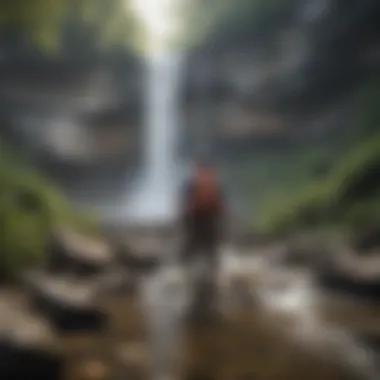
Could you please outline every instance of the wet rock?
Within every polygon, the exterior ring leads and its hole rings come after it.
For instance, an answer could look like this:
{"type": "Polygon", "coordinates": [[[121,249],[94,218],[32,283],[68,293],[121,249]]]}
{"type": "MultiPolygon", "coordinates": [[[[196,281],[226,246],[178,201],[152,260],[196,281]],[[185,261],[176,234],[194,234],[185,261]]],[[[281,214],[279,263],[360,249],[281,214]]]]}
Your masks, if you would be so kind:
{"type": "Polygon", "coordinates": [[[319,253],[317,252],[310,252],[310,250],[304,247],[297,246],[296,244],[290,244],[290,245],[284,248],[283,256],[283,260],[282,263],[287,265],[296,266],[303,266],[307,265],[310,261],[310,255],[317,254],[319,253]]]}
{"type": "Polygon", "coordinates": [[[331,291],[346,293],[350,294],[354,296],[365,298],[378,299],[380,300],[380,279],[359,279],[351,276],[344,273],[321,273],[318,279],[319,283],[322,287],[331,291]]]}
{"type": "Polygon", "coordinates": [[[2,311],[0,317],[0,378],[12,380],[39,379],[48,379],[55,380],[62,379],[63,371],[63,362],[61,348],[55,335],[53,329],[49,326],[48,322],[41,317],[30,312],[25,299],[14,294],[4,294],[4,291],[0,295],[0,308],[2,311]]]}
{"type": "Polygon", "coordinates": [[[358,335],[358,340],[362,342],[364,345],[368,347],[372,350],[378,352],[379,355],[380,353],[380,335],[369,334],[365,334],[363,333],[358,335]]]}
{"type": "Polygon", "coordinates": [[[367,254],[375,249],[380,249],[380,229],[377,225],[358,232],[355,235],[352,239],[352,247],[356,250],[361,254],[367,254]]]}
{"type": "Polygon", "coordinates": [[[100,295],[105,297],[112,296],[121,296],[130,295],[134,294],[137,284],[137,282],[130,273],[121,267],[116,266],[105,273],[97,277],[98,287],[100,295]]]}
{"type": "Polygon", "coordinates": [[[48,270],[54,273],[62,273],[67,272],[74,273],[85,276],[99,274],[111,265],[113,261],[113,253],[111,247],[102,241],[98,241],[90,238],[84,237],[72,231],[62,229],[53,233],[48,247],[49,257],[48,270]]]}
{"type": "Polygon", "coordinates": [[[277,263],[288,266],[310,268],[314,269],[321,266],[325,265],[325,264],[333,254],[335,247],[335,243],[331,242],[322,242],[307,236],[292,239],[282,245],[278,245],[277,258],[277,263]]]}
{"type": "Polygon", "coordinates": [[[13,380],[38,379],[58,380],[63,378],[63,368],[62,359],[54,353],[39,349],[35,347],[21,346],[11,341],[0,339],[0,354],[1,358],[0,367],[0,375],[2,379],[13,380]]]}
{"type": "Polygon", "coordinates": [[[319,268],[317,276],[317,281],[321,287],[327,290],[341,293],[345,293],[354,296],[367,299],[380,299],[380,257],[358,257],[348,251],[344,253],[340,252],[336,252],[335,258],[330,267],[327,266],[319,268]]]}
{"type": "Polygon", "coordinates": [[[117,251],[117,258],[119,262],[124,268],[128,270],[133,274],[142,274],[140,273],[148,274],[153,272],[159,269],[161,262],[159,254],[160,247],[156,241],[146,241],[142,240],[142,241],[136,243],[132,246],[128,246],[125,244],[120,244],[117,251]]]}
{"type": "Polygon", "coordinates": [[[98,281],[88,281],[75,279],[68,277],[54,277],[40,273],[34,273],[29,275],[28,281],[30,298],[36,309],[44,313],[59,330],[66,331],[94,331],[104,329],[106,322],[106,315],[101,309],[99,304],[100,286],[98,281]]]}
{"type": "Polygon", "coordinates": [[[359,342],[371,351],[373,358],[375,367],[378,374],[380,374],[380,336],[376,334],[364,334],[362,333],[357,336],[359,342]]]}

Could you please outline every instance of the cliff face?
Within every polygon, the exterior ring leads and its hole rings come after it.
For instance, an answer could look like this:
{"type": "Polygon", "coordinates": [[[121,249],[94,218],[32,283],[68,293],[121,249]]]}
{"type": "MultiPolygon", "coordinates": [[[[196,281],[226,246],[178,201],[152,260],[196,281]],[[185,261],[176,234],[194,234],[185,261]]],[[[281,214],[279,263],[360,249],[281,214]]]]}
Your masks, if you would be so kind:
{"type": "Polygon", "coordinates": [[[261,29],[271,34],[271,43],[267,45],[258,43],[262,36],[257,31],[248,38],[246,32],[235,34],[233,38],[224,40],[220,36],[229,34],[228,28],[220,35],[214,34],[213,39],[217,44],[204,43],[189,58],[186,105],[191,114],[198,114],[197,118],[187,117],[187,129],[194,135],[207,128],[212,129],[213,139],[210,132],[206,134],[213,151],[223,164],[227,180],[245,200],[243,210],[256,228],[264,230],[307,228],[336,225],[353,228],[367,224],[378,225],[378,186],[368,178],[376,178],[377,169],[379,120],[378,104],[379,92],[380,3],[376,0],[352,1],[328,1],[298,0],[290,22],[261,29]],[[339,196],[340,188],[355,195],[335,208],[331,206],[339,196]],[[377,195],[362,197],[357,189],[365,189],[377,195]],[[335,209],[339,209],[338,215],[333,214],[335,209]]]}
{"type": "Polygon", "coordinates": [[[297,123],[297,115],[278,109],[272,102],[273,93],[268,90],[271,84],[278,78],[286,77],[302,59],[304,53],[302,41],[293,40],[293,36],[289,33],[286,51],[279,52],[278,59],[274,60],[262,55],[252,47],[228,47],[208,54],[200,55],[195,54],[189,58],[187,70],[185,105],[186,128],[190,136],[202,135],[201,131],[207,128],[213,128],[212,144],[216,144],[216,149],[225,151],[246,150],[258,145],[281,139],[285,141],[297,123]]]}
{"type": "MultiPolygon", "coordinates": [[[[347,2],[332,2],[298,1],[291,10],[291,17],[287,14],[287,22],[276,22],[270,31],[258,27],[247,41],[247,32],[238,33],[223,41],[222,36],[228,35],[228,28],[216,34],[191,54],[188,63],[186,93],[186,125],[190,134],[196,135],[195,129],[203,130],[211,125],[217,138],[213,140],[218,151],[227,152],[232,149],[239,152],[252,150],[263,144],[268,146],[302,142],[335,133],[356,110],[355,99],[359,87],[379,74],[380,63],[378,54],[380,43],[380,3],[374,0],[367,0],[361,3],[347,2]],[[259,43],[270,32],[272,42],[266,46],[259,43]]],[[[230,24],[231,36],[234,30],[230,24]]]]}
{"type": "Polygon", "coordinates": [[[3,128],[1,134],[29,153],[36,163],[41,168],[68,192],[78,197],[85,191],[86,183],[96,188],[99,196],[117,188],[119,178],[125,178],[127,172],[139,158],[141,142],[140,133],[142,92],[140,65],[138,58],[130,58],[112,62],[98,62],[81,66],[78,62],[49,62],[42,59],[29,61],[24,60],[3,62],[0,68],[0,115],[3,128]],[[105,178],[101,187],[99,178],[105,178]]]}

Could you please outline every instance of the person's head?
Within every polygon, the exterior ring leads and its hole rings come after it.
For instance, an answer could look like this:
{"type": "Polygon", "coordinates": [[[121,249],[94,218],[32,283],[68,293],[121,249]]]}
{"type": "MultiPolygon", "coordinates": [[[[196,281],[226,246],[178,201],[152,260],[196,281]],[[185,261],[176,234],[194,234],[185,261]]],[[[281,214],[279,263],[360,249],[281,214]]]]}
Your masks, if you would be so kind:
{"type": "Polygon", "coordinates": [[[198,178],[211,178],[215,177],[216,173],[215,167],[212,161],[207,157],[202,157],[195,161],[194,172],[193,170],[193,175],[198,178]]]}

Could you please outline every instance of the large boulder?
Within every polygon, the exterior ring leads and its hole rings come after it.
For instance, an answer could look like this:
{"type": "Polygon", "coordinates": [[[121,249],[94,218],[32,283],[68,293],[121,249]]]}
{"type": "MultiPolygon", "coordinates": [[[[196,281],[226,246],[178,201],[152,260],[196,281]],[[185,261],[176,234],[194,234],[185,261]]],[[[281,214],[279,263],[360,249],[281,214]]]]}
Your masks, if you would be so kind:
{"type": "Polygon", "coordinates": [[[100,284],[98,280],[85,280],[64,276],[55,277],[42,273],[35,272],[30,274],[27,279],[30,300],[36,309],[46,315],[50,320],[59,330],[66,331],[96,331],[104,328],[107,320],[105,313],[102,311],[100,303],[100,284]]]}
{"type": "Polygon", "coordinates": [[[92,275],[99,274],[113,264],[113,252],[110,245],[99,239],[85,237],[68,229],[62,229],[54,232],[51,237],[48,247],[48,252],[49,256],[48,267],[49,271],[56,273],[61,273],[66,272],[75,273],[79,275],[92,275]]]}
{"type": "Polygon", "coordinates": [[[334,241],[323,241],[319,238],[315,238],[306,235],[304,236],[296,236],[278,245],[276,257],[277,257],[277,263],[288,266],[297,267],[301,267],[313,269],[317,269],[322,266],[330,266],[331,259],[334,255],[338,243],[334,241]]]}
{"type": "Polygon", "coordinates": [[[373,355],[376,367],[377,372],[380,373],[380,335],[376,334],[367,334],[363,333],[357,335],[358,341],[373,353],[373,355]]]}
{"type": "Polygon", "coordinates": [[[59,380],[63,378],[63,366],[61,358],[53,353],[45,350],[41,350],[37,347],[24,346],[8,340],[0,339],[0,355],[1,359],[0,366],[0,375],[2,379],[22,380],[29,379],[40,379],[59,380]]]}
{"type": "Polygon", "coordinates": [[[62,379],[63,371],[63,362],[61,349],[53,329],[45,319],[33,313],[28,309],[25,297],[15,294],[2,292],[0,295],[0,308],[2,311],[0,317],[0,379],[22,380],[29,379],[48,379],[55,380],[62,379]]]}
{"type": "Polygon", "coordinates": [[[355,276],[350,276],[349,274],[340,272],[342,273],[324,273],[320,274],[319,278],[319,283],[323,289],[330,291],[348,294],[365,299],[373,299],[380,300],[380,280],[378,279],[367,278],[363,279],[355,276]]]}
{"type": "Polygon", "coordinates": [[[352,238],[352,247],[361,255],[375,252],[377,249],[378,254],[380,247],[380,229],[377,225],[373,227],[370,227],[356,232],[352,238]]]}
{"type": "Polygon", "coordinates": [[[366,299],[380,299],[380,257],[375,256],[359,257],[347,247],[345,251],[337,251],[331,265],[318,268],[317,277],[317,281],[322,288],[331,292],[345,293],[346,294],[366,299]]]}
{"type": "Polygon", "coordinates": [[[150,239],[147,238],[143,239],[139,239],[128,244],[124,243],[120,243],[117,248],[117,252],[116,256],[119,263],[133,274],[143,274],[150,273],[156,270],[160,267],[161,261],[160,254],[162,250],[162,243],[155,239],[150,239]]]}

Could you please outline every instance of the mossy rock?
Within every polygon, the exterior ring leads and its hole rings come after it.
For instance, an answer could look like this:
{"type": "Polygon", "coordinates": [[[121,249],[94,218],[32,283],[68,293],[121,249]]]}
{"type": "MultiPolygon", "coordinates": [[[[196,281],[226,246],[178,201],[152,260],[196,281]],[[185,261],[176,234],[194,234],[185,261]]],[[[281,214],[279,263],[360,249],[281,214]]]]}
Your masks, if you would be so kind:
{"type": "Polygon", "coordinates": [[[42,316],[32,312],[29,307],[24,294],[15,291],[3,290],[0,294],[0,307],[2,311],[0,319],[0,379],[7,379],[21,380],[28,379],[50,379],[54,380],[62,379],[63,371],[63,362],[62,347],[54,330],[47,321],[42,316]]]}
{"type": "Polygon", "coordinates": [[[266,231],[293,231],[300,228],[316,228],[328,224],[332,224],[354,228],[360,228],[380,223],[380,134],[376,134],[370,139],[363,142],[348,152],[333,166],[326,178],[319,180],[313,180],[296,191],[284,191],[271,194],[262,208],[262,214],[258,219],[257,228],[266,231]]]}
{"type": "Polygon", "coordinates": [[[69,229],[56,229],[50,236],[47,247],[48,264],[48,268],[51,272],[58,273],[75,273],[81,276],[87,276],[96,275],[106,271],[113,263],[114,255],[110,245],[106,243],[103,239],[86,236],[69,229]]]}
{"type": "Polygon", "coordinates": [[[27,165],[12,151],[3,146],[0,140],[0,223],[3,233],[0,239],[0,280],[5,281],[17,279],[20,272],[27,267],[42,262],[45,258],[45,247],[51,230],[58,225],[67,225],[80,231],[95,233],[96,229],[96,218],[77,211],[59,191],[37,171],[27,165]]]}
{"type": "Polygon", "coordinates": [[[97,291],[99,284],[96,280],[90,281],[92,282],[76,280],[66,277],[54,277],[46,275],[42,273],[36,273],[28,279],[29,296],[33,305],[37,310],[45,315],[58,330],[65,332],[82,332],[99,331],[105,328],[107,321],[107,317],[101,308],[99,303],[97,291]]]}

